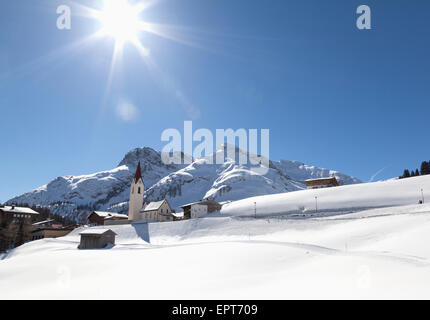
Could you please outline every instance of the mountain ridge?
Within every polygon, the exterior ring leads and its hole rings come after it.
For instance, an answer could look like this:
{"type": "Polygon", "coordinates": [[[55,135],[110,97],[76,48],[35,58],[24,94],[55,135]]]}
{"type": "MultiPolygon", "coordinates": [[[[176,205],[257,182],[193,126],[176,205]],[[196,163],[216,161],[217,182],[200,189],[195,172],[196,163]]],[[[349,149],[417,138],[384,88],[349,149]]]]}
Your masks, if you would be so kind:
{"type": "MultiPolygon", "coordinates": [[[[304,180],[329,176],[335,176],[341,184],[353,184],[362,182],[351,176],[332,170],[310,166],[298,161],[283,160],[277,161],[270,160],[265,174],[258,173],[255,168],[264,165],[238,164],[236,160],[226,157],[223,164],[211,164],[210,156],[193,159],[181,152],[175,152],[173,155],[179,164],[167,164],[162,161],[162,153],[149,147],[134,148],[125,155],[116,168],[86,175],[69,175],[58,177],[45,185],[8,200],[5,204],[24,204],[47,207],[54,213],[77,220],[84,213],[88,213],[93,210],[102,210],[126,213],[128,209],[129,187],[139,161],[141,162],[142,172],[145,185],[145,201],[153,201],[165,198],[171,203],[172,207],[178,209],[180,205],[202,199],[214,199],[218,201],[232,201],[258,195],[288,192],[305,189],[304,180]],[[184,159],[190,160],[191,164],[183,164],[184,159]]],[[[236,155],[244,150],[236,148],[236,155]]],[[[212,157],[217,153],[223,149],[217,149],[212,157]]]]}

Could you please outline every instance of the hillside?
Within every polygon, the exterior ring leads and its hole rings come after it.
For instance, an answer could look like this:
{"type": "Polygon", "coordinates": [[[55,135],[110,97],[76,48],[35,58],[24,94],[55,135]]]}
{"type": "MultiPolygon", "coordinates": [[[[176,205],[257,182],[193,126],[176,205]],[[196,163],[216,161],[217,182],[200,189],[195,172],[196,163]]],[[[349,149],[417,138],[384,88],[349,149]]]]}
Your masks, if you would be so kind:
{"type": "Polygon", "coordinates": [[[255,197],[235,201],[224,205],[221,212],[226,215],[233,216],[259,216],[293,214],[305,214],[347,212],[357,211],[372,208],[417,204],[424,198],[430,202],[430,175],[402,179],[398,179],[376,182],[342,186],[334,188],[330,188],[311,190],[303,190],[295,192],[255,197]]]}
{"type": "MultiPolygon", "coordinates": [[[[270,161],[268,174],[263,175],[255,173],[250,165],[238,165],[234,159],[226,159],[223,165],[208,164],[208,158],[195,159],[190,165],[163,164],[161,153],[150,148],[145,147],[135,149],[127,153],[115,169],[87,175],[59,177],[41,187],[9,200],[7,204],[17,203],[49,207],[55,213],[77,219],[81,213],[96,210],[104,210],[127,213],[130,183],[138,162],[142,164],[142,172],[145,185],[145,201],[151,201],[166,198],[176,210],[180,205],[206,198],[216,199],[218,201],[231,201],[253,196],[289,192],[303,189],[305,179],[332,176],[336,176],[342,184],[360,183],[358,179],[335,171],[306,165],[299,162],[285,160],[277,161],[270,161]]],[[[182,154],[176,154],[177,157],[187,157],[182,154]]],[[[236,153],[244,151],[236,148],[236,153]]],[[[221,148],[215,152],[222,152],[221,148]]]]}

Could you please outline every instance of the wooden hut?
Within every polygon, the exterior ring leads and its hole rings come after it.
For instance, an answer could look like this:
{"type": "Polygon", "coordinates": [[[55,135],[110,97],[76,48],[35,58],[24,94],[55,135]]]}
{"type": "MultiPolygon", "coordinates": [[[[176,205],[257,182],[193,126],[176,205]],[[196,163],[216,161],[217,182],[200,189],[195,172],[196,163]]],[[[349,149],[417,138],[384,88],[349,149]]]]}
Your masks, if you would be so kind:
{"type": "Polygon", "coordinates": [[[80,233],[81,237],[80,242],[79,249],[95,249],[102,248],[106,247],[109,243],[115,244],[115,239],[116,233],[109,229],[104,229],[90,228],[80,233]]]}

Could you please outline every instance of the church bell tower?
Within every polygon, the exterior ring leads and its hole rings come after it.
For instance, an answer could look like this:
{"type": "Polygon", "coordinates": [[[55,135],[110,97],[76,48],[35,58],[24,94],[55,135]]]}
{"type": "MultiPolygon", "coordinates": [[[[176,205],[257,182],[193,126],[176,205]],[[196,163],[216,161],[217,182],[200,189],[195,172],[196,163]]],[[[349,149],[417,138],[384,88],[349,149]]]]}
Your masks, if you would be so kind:
{"type": "Polygon", "coordinates": [[[136,172],[131,184],[130,191],[129,206],[128,219],[133,221],[134,220],[140,220],[140,211],[143,205],[144,191],[144,185],[141,172],[141,167],[139,162],[137,167],[136,172]]]}

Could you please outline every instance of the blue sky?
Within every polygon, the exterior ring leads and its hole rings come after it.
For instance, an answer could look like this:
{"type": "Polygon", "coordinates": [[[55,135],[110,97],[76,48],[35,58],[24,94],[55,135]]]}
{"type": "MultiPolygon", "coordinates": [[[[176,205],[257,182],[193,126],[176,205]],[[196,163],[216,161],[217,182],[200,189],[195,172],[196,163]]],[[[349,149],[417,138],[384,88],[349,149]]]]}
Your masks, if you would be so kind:
{"type": "MultiPolygon", "coordinates": [[[[158,68],[152,70],[133,45],[125,44],[120,62],[115,65],[110,87],[108,81],[114,43],[112,38],[104,37],[82,41],[100,28],[98,20],[80,16],[74,4],[66,0],[16,0],[3,3],[0,15],[0,73],[1,139],[0,202],[46,183],[57,176],[91,173],[115,167],[129,149],[145,145],[159,150],[166,144],[160,140],[163,129],[176,128],[182,131],[184,120],[193,120],[194,129],[270,128],[271,160],[289,159],[338,170],[366,181],[381,169],[385,168],[375,179],[391,178],[400,174],[404,168],[417,168],[421,161],[430,159],[428,144],[430,49],[430,3],[419,0],[366,1],[332,0],[272,0],[268,2],[248,0],[160,0],[142,12],[141,20],[168,26],[164,29],[170,39],[143,32],[139,34],[141,43],[150,50],[149,58],[158,68]],[[60,31],[56,27],[56,7],[62,4],[72,4],[72,29],[60,31]],[[372,30],[359,31],[356,27],[356,7],[366,3],[372,10],[372,30]],[[124,102],[134,105],[138,113],[126,122],[117,112],[118,105],[124,102]]],[[[74,2],[98,8],[102,1],[83,0],[74,2]]]]}

